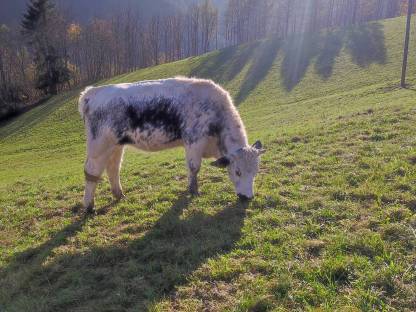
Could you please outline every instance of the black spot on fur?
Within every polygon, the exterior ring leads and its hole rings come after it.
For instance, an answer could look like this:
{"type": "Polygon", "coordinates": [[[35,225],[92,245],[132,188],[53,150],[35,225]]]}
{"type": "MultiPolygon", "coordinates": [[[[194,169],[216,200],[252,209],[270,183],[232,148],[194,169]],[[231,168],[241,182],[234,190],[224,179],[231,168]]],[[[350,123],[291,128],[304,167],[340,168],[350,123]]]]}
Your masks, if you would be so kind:
{"type": "Polygon", "coordinates": [[[90,101],[90,99],[89,98],[85,98],[84,101],[84,109],[83,107],[84,112],[83,112],[84,114],[84,119],[86,114],[87,116],[89,113],[89,105],[88,105],[90,101]]]}
{"type": "Polygon", "coordinates": [[[137,102],[134,98],[127,99],[119,98],[115,99],[110,103],[96,109],[88,115],[89,127],[94,139],[98,136],[101,129],[105,126],[112,128],[120,145],[131,144],[137,143],[127,134],[138,131],[140,135],[138,141],[150,141],[153,133],[156,131],[162,131],[165,135],[167,139],[166,144],[181,139],[187,144],[193,144],[202,138],[208,136],[220,138],[224,128],[223,119],[221,112],[217,110],[216,106],[208,101],[203,103],[196,114],[194,118],[187,118],[186,111],[187,108],[180,105],[176,105],[173,100],[168,98],[160,97],[137,102]],[[209,118],[202,118],[207,115],[209,118]]]}
{"type": "Polygon", "coordinates": [[[200,109],[202,113],[205,113],[213,110],[214,108],[213,103],[209,101],[206,101],[200,104],[200,109]]]}
{"type": "Polygon", "coordinates": [[[130,136],[126,135],[124,136],[119,140],[118,144],[120,145],[124,145],[133,144],[135,143],[130,136]]]}
{"type": "Polygon", "coordinates": [[[191,173],[195,173],[197,171],[195,166],[192,161],[191,159],[188,163],[188,166],[191,173]]]}
{"type": "MultiPolygon", "coordinates": [[[[129,129],[133,131],[137,129],[141,131],[149,131],[149,135],[155,129],[162,129],[169,137],[172,141],[181,139],[182,133],[182,126],[183,124],[181,116],[172,104],[171,99],[160,98],[152,100],[144,105],[138,105],[136,106],[132,104],[127,105],[125,109],[125,114],[127,118],[129,129]]],[[[125,120],[120,120],[121,123],[125,123],[125,120]]]]}
{"type": "Polygon", "coordinates": [[[209,124],[208,132],[208,136],[217,137],[221,134],[222,130],[222,127],[220,123],[216,122],[209,124]]]}
{"type": "Polygon", "coordinates": [[[90,114],[88,115],[88,119],[90,127],[91,132],[93,136],[93,139],[96,139],[97,137],[102,124],[108,117],[108,112],[102,109],[97,109],[90,114]]]}

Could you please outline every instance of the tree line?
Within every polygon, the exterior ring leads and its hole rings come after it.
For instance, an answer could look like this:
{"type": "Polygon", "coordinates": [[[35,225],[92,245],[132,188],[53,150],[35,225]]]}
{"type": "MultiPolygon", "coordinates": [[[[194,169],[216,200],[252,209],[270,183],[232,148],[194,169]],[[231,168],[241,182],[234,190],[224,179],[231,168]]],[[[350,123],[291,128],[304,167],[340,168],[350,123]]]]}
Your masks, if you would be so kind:
{"type": "Polygon", "coordinates": [[[286,38],[292,34],[318,31],[323,28],[342,27],[369,21],[388,18],[397,16],[404,12],[408,0],[229,0],[225,15],[225,35],[226,41],[230,44],[239,44],[261,38],[270,35],[277,35],[282,38],[286,38]]]}
{"type": "Polygon", "coordinates": [[[107,18],[92,18],[89,23],[82,24],[71,21],[63,10],[59,10],[51,0],[30,0],[19,28],[10,28],[0,25],[0,116],[16,112],[24,105],[29,105],[56,93],[134,70],[199,55],[220,48],[252,41],[271,35],[275,35],[284,38],[296,33],[318,31],[323,28],[342,27],[369,21],[397,16],[406,11],[406,0],[229,0],[224,11],[220,13],[211,0],[204,0],[190,6],[187,10],[168,15],[157,15],[148,17],[142,12],[136,12],[127,7],[116,12],[107,18]]]}

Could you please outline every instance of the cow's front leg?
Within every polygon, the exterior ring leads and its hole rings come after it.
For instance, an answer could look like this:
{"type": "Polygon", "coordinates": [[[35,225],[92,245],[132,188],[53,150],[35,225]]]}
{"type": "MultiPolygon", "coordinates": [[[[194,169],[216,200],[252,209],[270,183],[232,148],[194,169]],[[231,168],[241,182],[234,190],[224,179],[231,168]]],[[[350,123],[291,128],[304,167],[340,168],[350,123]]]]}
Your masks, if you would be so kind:
{"type": "Polygon", "coordinates": [[[89,153],[86,161],[84,170],[86,182],[85,186],[84,199],[84,205],[87,213],[92,213],[94,210],[94,201],[97,184],[101,181],[101,177],[107,165],[112,152],[113,151],[109,150],[104,152],[98,156],[95,156],[94,153],[89,153]]]}
{"type": "Polygon", "coordinates": [[[198,146],[194,146],[189,148],[186,150],[186,155],[189,178],[188,176],[189,182],[188,188],[189,186],[189,192],[194,196],[198,196],[199,194],[198,181],[198,177],[197,177],[201,167],[202,157],[202,151],[198,146]]]}
{"type": "Polygon", "coordinates": [[[193,161],[188,161],[189,179],[189,190],[190,194],[194,196],[198,196],[199,195],[198,178],[198,174],[200,169],[201,163],[201,161],[197,162],[192,160],[193,161]]]}

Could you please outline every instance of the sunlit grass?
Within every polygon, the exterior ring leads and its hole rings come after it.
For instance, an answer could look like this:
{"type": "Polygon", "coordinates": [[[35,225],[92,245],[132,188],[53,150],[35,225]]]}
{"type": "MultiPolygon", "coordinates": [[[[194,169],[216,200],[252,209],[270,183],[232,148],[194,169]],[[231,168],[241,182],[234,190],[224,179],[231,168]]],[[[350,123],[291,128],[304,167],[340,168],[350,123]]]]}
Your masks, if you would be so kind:
{"type": "MultiPolygon", "coordinates": [[[[100,185],[97,197],[97,217],[84,218],[82,211],[84,144],[83,124],[77,112],[76,93],[56,98],[0,128],[0,311],[286,311],[315,309],[332,310],[414,310],[416,287],[415,255],[416,241],[416,134],[415,90],[397,89],[401,52],[402,18],[386,21],[376,45],[385,46],[384,62],[372,52],[365,58],[366,66],[356,60],[349,44],[352,35],[347,32],[334,34],[342,40],[339,53],[322,54],[327,34],[317,36],[318,47],[313,51],[304,43],[303,60],[291,59],[292,42],[267,41],[226,50],[114,78],[111,82],[131,81],[172,76],[180,74],[211,77],[221,82],[236,98],[251,140],[262,139],[267,148],[256,185],[257,198],[247,206],[237,203],[226,174],[205,164],[201,173],[201,197],[191,199],[186,193],[186,173],[183,150],[179,149],[153,154],[127,151],[122,172],[122,182],[127,198],[119,203],[113,203],[107,181],[100,185]],[[285,67],[297,61],[303,64],[294,75],[287,76],[285,67]]],[[[362,37],[375,30],[370,27],[354,31],[362,37]]],[[[409,81],[414,82],[416,69],[412,63],[409,81]]]]}

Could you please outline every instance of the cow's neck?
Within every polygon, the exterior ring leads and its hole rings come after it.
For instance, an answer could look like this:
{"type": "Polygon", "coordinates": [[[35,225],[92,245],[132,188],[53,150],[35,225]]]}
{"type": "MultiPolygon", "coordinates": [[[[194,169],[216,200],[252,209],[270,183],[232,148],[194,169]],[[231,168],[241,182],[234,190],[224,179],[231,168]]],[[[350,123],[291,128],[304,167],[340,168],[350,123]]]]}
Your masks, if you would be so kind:
{"type": "Polygon", "coordinates": [[[247,136],[243,124],[240,122],[233,125],[227,125],[223,130],[221,136],[220,144],[220,148],[222,156],[225,156],[231,154],[236,151],[247,146],[248,145],[247,136]]]}

